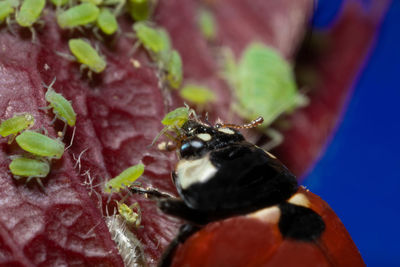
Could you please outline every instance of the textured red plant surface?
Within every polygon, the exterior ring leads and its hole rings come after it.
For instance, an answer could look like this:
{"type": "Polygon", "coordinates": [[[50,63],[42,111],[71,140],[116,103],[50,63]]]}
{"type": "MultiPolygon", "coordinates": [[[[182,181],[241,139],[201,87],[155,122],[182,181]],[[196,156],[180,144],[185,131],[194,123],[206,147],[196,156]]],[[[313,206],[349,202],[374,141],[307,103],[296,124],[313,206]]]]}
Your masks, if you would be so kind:
{"type": "MultiPolygon", "coordinates": [[[[79,71],[79,65],[60,56],[55,52],[68,53],[67,40],[82,34],[61,31],[55,22],[55,13],[47,8],[44,28],[37,28],[37,39],[33,44],[29,31],[16,27],[16,35],[10,34],[4,24],[0,29],[0,118],[4,119],[21,112],[29,112],[36,117],[35,128],[45,127],[53,138],[62,128],[62,124],[49,124],[54,116],[39,108],[47,105],[44,96],[46,90],[41,83],[48,84],[57,76],[54,88],[72,102],[77,114],[76,132],[73,144],[59,161],[53,163],[50,174],[44,181],[44,191],[33,181],[27,185],[22,181],[15,181],[9,171],[10,155],[21,153],[15,145],[8,145],[5,139],[0,139],[0,266],[49,266],[76,265],[123,266],[123,262],[111,238],[103,218],[106,214],[105,198],[101,202],[91,188],[118,174],[127,167],[142,161],[147,169],[140,181],[144,185],[151,185],[165,191],[176,193],[169,176],[175,161],[173,153],[166,154],[148,146],[161,128],[160,121],[167,111],[183,104],[174,92],[159,88],[157,72],[145,51],[141,49],[131,56],[142,63],[140,69],[133,66],[128,55],[134,42],[123,34],[131,31],[132,21],[128,18],[120,18],[122,33],[118,38],[97,42],[108,63],[106,71],[89,79],[79,71]]],[[[214,89],[220,101],[209,108],[213,118],[226,119],[232,97],[226,83],[219,77],[215,46],[230,46],[237,56],[250,41],[259,40],[276,47],[288,60],[293,60],[306,30],[313,6],[311,0],[293,1],[246,1],[236,0],[207,1],[218,21],[218,38],[214,44],[207,43],[198,30],[195,21],[196,10],[201,4],[197,1],[159,1],[154,17],[156,23],[166,28],[183,59],[185,80],[198,81],[214,89]]],[[[318,89],[312,92],[310,106],[292,116],[292,127],[285,133],[287,141],[276,151],[283,161],[298,175],[302,174],[319,153],[328,133],[332,130],[346,97],[346,92],[371,42],[378,18],[364,15],[354,6],[345,11],[341,20],[332,32],[332,45],[327,54],[315,65],[321,77],[318,89]],[[348,29],[349,25],[357,28],[358,37],[352,36],[355,30],[348,29]],[[354,42],[348,42],[349,35],[354,42]]],[[[154,265],[165,247],[174,236],[181,222],[159,212],[153,202],[137,196],[143,215],[142,228],[135,231],[143,245],[149,265],[154,265]]],[[[71,140],[72,132],[69,128],[65,141],[71,140]]]]}

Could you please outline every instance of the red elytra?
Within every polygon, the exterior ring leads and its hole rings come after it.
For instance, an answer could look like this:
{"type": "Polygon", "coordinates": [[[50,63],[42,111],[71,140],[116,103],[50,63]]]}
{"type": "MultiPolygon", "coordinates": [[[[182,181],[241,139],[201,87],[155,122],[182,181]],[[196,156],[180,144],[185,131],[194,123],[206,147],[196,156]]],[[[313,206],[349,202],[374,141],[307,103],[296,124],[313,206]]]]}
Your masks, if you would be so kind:
{"type": "Polygon", "coordinates": [[[178,246],[170,266],[179,267],[197,267],[204,266],[211,267],[215,266],[222,267],[226,266],[233,267],[283,266],[287,267],[294,266],[298,267],[307,266],[349,266],[356,267],[365,265],[359,252],[343,224],[326,202],[314,194],[300,187],[298,193],[302,193],[306,196],[310,203],[309,207],[319,214],[323,219],[326,225],[325,230],[320,238],[313,242],[298,241],[287,239],[283,239],[277,223],[269,223],[243,215],[210,223],[187,239],[184,243],[178,246]]]}

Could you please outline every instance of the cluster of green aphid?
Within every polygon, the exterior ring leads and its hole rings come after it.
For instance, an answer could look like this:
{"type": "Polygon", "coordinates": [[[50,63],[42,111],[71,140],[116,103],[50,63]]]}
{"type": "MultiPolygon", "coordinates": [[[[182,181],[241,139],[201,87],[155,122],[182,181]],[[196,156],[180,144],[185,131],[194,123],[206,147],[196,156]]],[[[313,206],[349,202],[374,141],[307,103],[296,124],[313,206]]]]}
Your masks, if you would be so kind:
{"type": "MultiPolygon", "coordinates": [[[[98,29],[105,35],[114,35],[119,29],[117,17],[126,12],[136,21],[148,20],[151,14],[155,4],[155,0],[50,0],[51,4],[56,7],[56,16],[58,25],[62,29],[75,29],[81,27],[89,28],[93,27],[97,36],[98,29]]],[[[0,24],[4,21],[9,25],[15,20],[19,26],[29,28],[32,33],[32,39],[35,40],[35,35],[34,24],[39,22],[44,9],[46,5],[46,0],[0,0],[0,24]]],[[[90,72],[101,73],[106,67],[106,62],[104,59],[89,42],[82,39],[74,39],[69,41],[69,47],[76,60],[88,68],[90,72]]]]}
{"type": "MultiPolygon", "coordinates": [[[[144,166],[141,162],[128,168],[121,172],[120,174],[106,182],[103,189],[105,192],[110,194],[115,193],[119,193],[123,190],[126,189],[136,182],[139,177],[143,174],[144,170],[144,166]]],[[[168,132],[172,132],[177,133],[182,126],[190,117],[195,112],[187,106],[178,108],[170,112],[165,116],[161,122],[165,127],[160,133],[157,138],[162,134],[166,134],[168,137],[168,132]]],[[[138,227],[140,224],[140,208],[138,203],[135,203],[129,206],[124,203],[124,201],[120,201],[122,202],[117,202],[117,206],[119,215],[123,218],[126,223],[130,226],[138,227]]],[[[155,139],[153,143],[157,140],[155,139]]],[[[127,198],[125,196],[123,199],[127,198]]]]}
{"type": "MultiPolygon", "coordinates": [[[[120,193],[120,191],[125,189],[132,185],[144,172],[144,166],[141,162],[128,168],[121,172],[120,174],[106,182],[103,191],[110,194],[115,193],[120,193]]],[[[139,227],[141,219],[140,205],[136,202],[129,206],[124,203],[124,201],[127,196],[125,196],[121,202],[116,201],[119,214],[128,226],[139,227]]]]}
{"type": "MultiPolygon", "coordinates": [[[[55,139],[35,131],[28,129],[34,126],[35,120],[32,114],[26,113],[13,115],[13,117],[4,121],[0,125],[0,136],[9,138],[9,143],[13,142],[14,138],[17,143],[24,151],[29,152],[24,155],[16,155],[12,156],[12,161],[9,166],[11,172],[17,180],[23,177],[27,177],[27,183],[33,178],[36,178],[37,182],[43,187],[40,178],[46,177],[50,171],[50,164],[52,159],[60,159],[64,153],[65,145],[60,139],[55,139]]],[[[76,115],[70,102],[64,98],[61,94],[57,93],[52,89],[51,84],[44,98],[50,103],[48,108],[52,108],[56,118],[60,119],[70,126],[75,126],[76,115]]]]}
{"type": "MultiPolygon", "coordinates": [[[[280,133],[270,128],[271,124],[281,115],[292,111],[296,108],[306,105],[308,101],[306,97],[298,92],[292,68],[289,62],[274,48],[257,42],[252,42],[246,47],[237,61],[235,59],[232,52],[227,47],[222,48],[225,64],[222,68],[224,73],[224,77],[228,82],[235,96],[236,100],[232,106],[235,112],[243,118],[249,120],[259,116],[264,117],[263,127],[266,134],[270,136],[272,140],[265,148],[271,148],[279,144],[283,138],[280,133]]],[[[197,16],[197,20],[199,28],[205,39],[209,41],[214,41],[217,34],[216,22],[211,12],[206,9],[199,9],[197,16]]],[[[195,92],[193,93],[187,92],[188,97],[182,96],[184,99],[193,98],[200,98],[202,94],[195,92]]],[[[209,100],[212,95],[208,95],[209,100]]]]}
{"type": "MultiPolygon", "coordinates": [[[[183,77],[182,70],[182,61],[178,52],[171,47],[171,42],[168,33],[163,28],[154,26],[147,22],[138,22],[133,25],[137,38],[148,52],[153,60],[158,64],[159,69],[165,72],[166,79],[171,87],[175,89],[179,89],[181,85],[183,77]]],[[[200,107],[204,107],[205,104],[215,101],[216,97],[214,93],[206,87],[194,84],[186,84],[180,91],[180,96],[191,103],[198,105],[200,107]]]]}
{"type": "MultiPolygon", "coordinates": [[[[177,89],[181,87],[183,77],[182,70],[182,61],[178,52],[172,48],[170,39],[167,31],[150,23],[149,19],[157,1],[150,0],[50,0],[51,4],[55,6],[57,22],[61,29],[75,29],[81,27],[89,28],[94,27],[96,36],[99,29],[104,35],[113,35],[119,30],[117,18],[126,11],[135,22],[133,29],[139,43],[143,45],[162,73],[162,79],[165,79],[171,88],[177,89]]],[[[0,22],[5,21],[9,22],[15,13],[15,19],[20,26],[31,28],[33,40],[35,33],[33,26],[38,22],[46,4],[46,0],[0,0],[0,22]]],[[[93,73],[102,73],[106,68],[106,59],[93,47],[89,41],[81,38],[70,39],[68,44],[74,60],[82,64],[81,68],[87,68],[89,77],[93,73]]],[[[187,84],[180,90],[180,94],[183,99],[203,109],[207,103],[215,101],[216,96],[209,88],[195,84],[187,84]]],[[[207,40],[213,40],[216,36],[214,20],[211,13],[201,8],[197,16],[199,28],[207,40]]]]}
{"type": "MultiPolygon", "coordinates": [[[[147,20],[150,16],[154,5],[152,0],[79,0],[49,0],[57,9],[57,21],[59,26],[63,29],[70,29],[82,26],[97,26],[104,34],[109,35],[114,34],[118,29],[117,16],[121,15],[123,11],[127,11],[135,21],[147,20]]],[[[0,0],[0,22],[6,21],[9,23],[15,13],[15,21],[22,27],[27,27],[31,28],[34,24],[38,22],[46,4],[46,0],[0,0]]]]}
{"type": "Polygon", "coordinates": [[[0,3],[0,23],[6,21],[9,25],[11,21],[14,14],[15,15],[15,19],[18,24],[22,27],[27,27],[31,29],[34,39],[34,35],[33,24],[37,23],[46,4],[45,0],[26,0],[22,1],[16,0],[2,0],[0,3]]]}
{"type": "MultiPolygon", "coordinates": [[[[120,191],[126,189],[130,186],[143,174],[144,170],[144,166],[141,162],[128,168],[121,172],[120,174],[106,182],[103,191],[110,194],[115,193],[120,193],[120,191]]],[[[188,120],[190,116],[194,111],[190,109],[186,105],[186,107],[177,108],[169,113],[163,118],[162,122],[165,126],[164,130],[159,134],[170,132],[175,132],[179,131],[180,127],[188,120]]],[[[121,216],[128,226],[139,227],[141,219],[140,205],[136,202],[129,206],[124,203],[124,201],[120,202],[116,202],[119,215],[121,216]]],[[[123,199],[127,198],[125,196],[123,199]]]]}
{"type": "Polygon", "coordinates": [[[160,27],[157,27],[148,22],[144,22],[136,22],[133,26],[136,36],[140,42],[149,54],[152,59],[157,63],[159,69],[165,72],[166,79],[171,87],[176,89],[179,88],[182,82],[182,62],[181,58],[179,54],[176,50],[172,49],[171,42],[168,34],[166,30],[160,27]]]}

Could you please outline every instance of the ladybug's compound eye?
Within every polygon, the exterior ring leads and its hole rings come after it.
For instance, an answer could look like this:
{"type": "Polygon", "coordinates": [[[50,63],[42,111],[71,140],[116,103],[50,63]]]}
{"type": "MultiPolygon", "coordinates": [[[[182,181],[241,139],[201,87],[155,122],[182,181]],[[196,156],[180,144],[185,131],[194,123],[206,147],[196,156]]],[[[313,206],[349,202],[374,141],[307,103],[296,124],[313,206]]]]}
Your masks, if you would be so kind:
{"type": "Polygon", "coordinates": [[[189,158],[198,157],[202,156],[205,151],[206,153],[206,147],[205,143],[198,139],[191,139],[190,141],[184,142],[180,148],[180,154],[182,158],[189,158]]]}

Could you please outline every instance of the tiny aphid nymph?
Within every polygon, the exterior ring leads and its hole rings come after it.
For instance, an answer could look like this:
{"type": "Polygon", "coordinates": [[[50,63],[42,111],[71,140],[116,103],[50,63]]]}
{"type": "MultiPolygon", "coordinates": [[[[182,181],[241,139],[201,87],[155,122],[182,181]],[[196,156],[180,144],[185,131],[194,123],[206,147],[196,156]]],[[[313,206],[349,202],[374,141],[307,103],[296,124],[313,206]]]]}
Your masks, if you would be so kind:
{"type": "Polygon", "coordinates": [[[108,35],[114,34],[118,29],[118,23],[114,14],[107,8],[102,8],[98,18],[97,20],[97,24],[99,28],[100,28],[102,32],[108,35]]]}
{"type": "Polygon", "coordinates": [[[203,8],[202,8],[198,10],[197,19],[197,23],[199,27],[201,32],[206,39],[211,41],[215,39],[217,35],[216,24],[213,14],[209,11],[203,8]]]}
{"type": "Polygon", "coordinates": [[[216,96],[215,93],[208,88],[206,87],[194,84],[186,84],[182,89],[179,93],[180,93],[180,95],[183,99],[188,101],[199,106],[203,106],[216,100],[216,96]]]}
{"type": "Polygon", "coordinates": [[[81,63],[85,66],[89,68],[89,70],[98,73],[102,72],[106,67],[106,62],[92,46],[87,42],[81,39],[73,39],[69,40],[69,46],[70,50],[75,57],[76,57],[77,61],[81,63]]]}
{"type": "Polygon", "coordinates": [[[187,107],[180,107],[170,112],[165,115],[161,122],[164,126],[172,126],[181,127],[184,123],[188,121],[190,115],[190,111],[189,107],[185,106],[187,107]]]}
{"type": "Polygon", "coordinates": [[[39,133],[30,130],[26,130],[18,136],[16,137],[16,141],[20,147],[26,151],[36,155],[45,157],[58,159],[61,158],[64,152],[64,144],[59,140],[51,138],[39,133]]]}
{"type": "Polygon", "coordinates": [[[164,29],[149,26],[149,24],[145,22],[136,22],[133,26],[138,38],[145,48],[149,51],[154,53],[158,55],[161,51],[169,51],[171,46],[169,37],[167,33],[164,29]]]}
{"type": "Polygon", "coordinates": [[[84,3],[73,7],[61,13],[57,17],[57,21],[60,27],[64,29],[65,28],[71,28],[88,24],[96,21],[100,13],[100,9],[95,5],[91,3],[84,3]]]}
{"type": "Polygon", "coordinates": [[[138,203],[135,203],[129,206],[124,203],[118,203],[117,201],[118,211],[119,213],[123,218],[128,225],[131,226],[139,227],[141,222],[141,218],[140,207],[138,203]]]}
{"type": "Polygon", "coordinates": [[[12,160],[12,161],[9,166],[11,172],[15,177],[17,180],[20,176],[21,177],[38,178],[42,178],[47,176],[50,170],[50,167],[48,161],[44,160],[35,159],[22,157],[17,157],[12,160]]]}
{"type": "Polygon", "coordinates": [[[149,17],[151,12],[149,0],[128,0],[127,6],[128,8],[128,12],[135,21],[141,21],[148,20],[149,17]]]}
{"type": "Polygon", "coordinates": [[[31,27],[39,18],[45,5],[45,0],[24,0],[22,3],[21,8],[17,11],[16,16],[16,20],[19,25],[23,27],[31,27]]]}
{"type": "Polygon", "coordinates": [[[161,130],[153,140],[151,144],[152,145],[156,144],[155,143],[163,134],[167,136],[168,137],[172,137],[167,133],[170,132],[178,133],[180,128],[189,120],[190,116],[194,114],[194,110],[191,109],[187,106],[184,107],[180,107],[170,112],[165,115],[161,122],[165,127],[161,130]]]}
{"type": "Polygon", "coordinates": [[[110,180],[105,184],[104,191],[108,193],[117,192],[127,187],[137,180],[143,173],[144,171],[144,165],[140,163],[140,164],[135,165],[130,167],[126,169],[117,176],[110,180]]]}
{"type": "Polygon", "coordinates": [[[45,95],[45,99],[50,103],[51,108],[53,108],[53,111],[57,118],[61,119],[62,120],[70,126],[74,126],[76,121],[76,114],[71,104],[68,100],[64,98],[64,96],[59,93],[56,93],[52,87],[53,83],[54,85],[55,79],[48,87],[48,89],[45,95]]]}
{"type": "Polygon", "coordinates": [[[35,121],[34,117],[30,114],[28,113],[24,113],[22,114],[16,115],[9,119],[3,121],[0,125],[0,134],[2,137],[6,137],[10,135],[15,135],[24,130],[34,125],[35,121]]]}
{"type": "Polygon", "coordinates": [[[0,22],[1,24],[4,20],[8,19],[11,14],[13,14],[14,10],[14,9],[10,1],[6,0],[4,1],[0,1],[0,22]]]}
{"type": "Polygon", "coordinates": [[[181,58],[179,54],[176,50],[173,50],[170,55],[170,57],[166,65],[167,79],[169,83],[169,84],[172,88],[177,89],[179,88],[182,82],[183,75],[182,72],[182,62],[181,58]]]}

